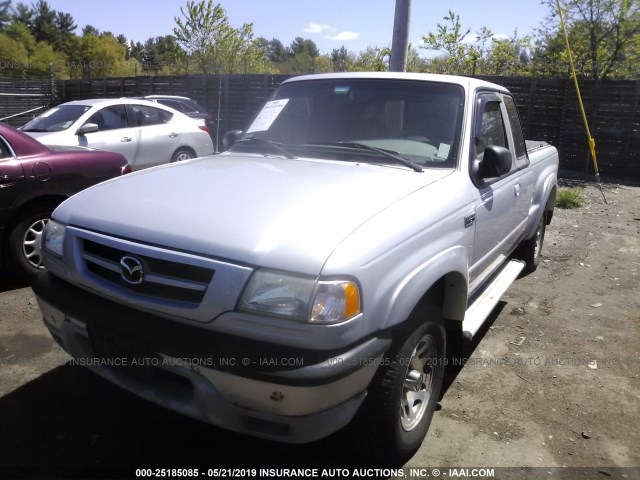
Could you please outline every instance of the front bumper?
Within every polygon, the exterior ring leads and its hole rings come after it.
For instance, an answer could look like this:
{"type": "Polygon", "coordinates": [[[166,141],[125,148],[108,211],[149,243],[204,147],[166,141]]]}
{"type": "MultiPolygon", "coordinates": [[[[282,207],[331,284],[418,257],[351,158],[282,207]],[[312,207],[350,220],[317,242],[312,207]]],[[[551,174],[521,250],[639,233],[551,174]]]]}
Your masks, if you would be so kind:
{"type": "Polygon", "coordinates": [[[46,272],[37,277],[32,285],[46,325],[54,338],[79,364],[84,365],[108,380],[140,396],[178,412],[223,428],[259,437],[293,443],[306,443],[322,438],[340,429],[352,419],[366,395],[366,389],[391,341],[387,339],[373,337],[344,351],[315,351],[291,348],[236,337],[164,319],[120,305],[73,286],[46,272]],[[123,347],[110,348],[111,354],[105,354],[102,336],[106,331],[108,341],[123,339],[123,347]],[[144,352],[145,361],[140,362],[140,351],[144,352]]]}

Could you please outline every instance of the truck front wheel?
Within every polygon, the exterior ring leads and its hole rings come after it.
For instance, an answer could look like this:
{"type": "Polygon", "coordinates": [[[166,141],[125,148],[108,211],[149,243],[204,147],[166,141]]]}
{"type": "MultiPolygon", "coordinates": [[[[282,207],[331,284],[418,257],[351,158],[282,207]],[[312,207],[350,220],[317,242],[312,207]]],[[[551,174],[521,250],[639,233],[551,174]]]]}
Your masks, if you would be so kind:
{"type": "Polygon", "coordinates": [[[385,363],[379,370],[364,406],[365,415],[362,419],[368,423],[368,435],[372,442],[370,453],[376,455],[376,460],[390,466],[398,466],[404,464],[419,448],[425,437],[433,416],[439,396],[444,374],[445,350],[445,330],[439,323],[430,322],[421,325],[411,332],[402,343],[385,357],[385,363]]]}

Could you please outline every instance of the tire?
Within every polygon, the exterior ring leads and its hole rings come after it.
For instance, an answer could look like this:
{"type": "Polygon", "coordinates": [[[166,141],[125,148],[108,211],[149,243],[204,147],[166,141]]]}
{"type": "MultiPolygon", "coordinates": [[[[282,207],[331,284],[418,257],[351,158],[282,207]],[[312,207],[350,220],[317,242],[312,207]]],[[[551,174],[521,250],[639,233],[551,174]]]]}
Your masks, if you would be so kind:
{"type": "Polygon", "coordinates": [[[435,322],[428,322],[417,327],[388,353],[373,382],[368,395],[357,419],[357,433],[361,441],[369,441],[367,456],[371,455],[376,463],[391,467],[402,466],[420,447],[426,435],[438,401],[444,375],[446,335],[443,326],[435,322]]]}
{"type": "Polygon", "coordinates": [[[184,148],[179,148],[173,155],[170,161],[172,163],[178,162],[191,159],[191,158],[195,158],[192,151],[188,149],[184,148]]]}
{"type": "Polygon", "coordinates": [[[535,232],[532,238],[522,241],[514,253],[514,258],[525,261],[524,275],[534,272],[539,265],[544,238],[546,230],[546,213],[543,213],[535,232]]]}
{"type": "Polygon", "coordinates": [[[54,208],[53,206],[48,206],[42,205],[30,209],[23,214],[21,219],[11,229],[7,238],[7,245],[5,255],[5,262],[9,270],[15,275],[26,280],[30,280],[36,275],[44,270],[42,263],[41,243],[42,233],[47,222],[48,222],[54,208]]]}

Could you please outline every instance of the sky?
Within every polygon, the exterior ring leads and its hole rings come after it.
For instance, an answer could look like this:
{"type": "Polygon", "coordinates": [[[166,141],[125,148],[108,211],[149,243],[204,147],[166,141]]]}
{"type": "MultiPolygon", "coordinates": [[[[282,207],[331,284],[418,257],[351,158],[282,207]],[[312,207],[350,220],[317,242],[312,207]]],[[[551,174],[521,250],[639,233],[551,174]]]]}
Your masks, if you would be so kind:
{"type": "MultiPolygon", "coordinates": [[[[287,47],[297,36],[313,40],[323,54],[343,46],[356,54],[370,46],[384,47],[391,46],[395,5],[395,0],[217,0],[223,7],[232,26],[239,27],[244,23],[253,23],[255,37],[277,38],[287,47]]],[[[538,0],[495,0],[491,2],[476,0],[452,0],[448,2],[431,0],[412,0],[409,39],[414,46],[419,45],[423,35],[436,31],[436,26],[451,9],[460,15],[462,26],[474,32],[485,26],[497,35],[511,36],[516,28],[520,35],[531,33],[542,25],[548,9],[538,0]]],[[[175,24],[174,17],[181,16],[180,7],[186,5],[186,1],[136,0],[111,0],[107,1],[89,0],[48,0],[49,5],[56,10],[71,14],[78,26],[77,33],[81,34],[81,28],[89,23],[101,31],[110,31],[116,35],[123,33],[130,40],[144,42],[147,38],[171,34],[175,24]]]]}

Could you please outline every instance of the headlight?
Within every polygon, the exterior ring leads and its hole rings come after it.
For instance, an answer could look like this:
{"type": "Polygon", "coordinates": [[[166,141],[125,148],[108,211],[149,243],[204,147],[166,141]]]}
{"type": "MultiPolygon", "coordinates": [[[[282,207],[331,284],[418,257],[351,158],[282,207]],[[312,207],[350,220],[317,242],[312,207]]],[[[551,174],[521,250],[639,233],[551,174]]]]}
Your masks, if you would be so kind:
{"type": "Polygon", "coordinates": [[[326,324],[344,321],[360,313],[360,295],[358,286],[352,281],[340,281],[320,282],[315,279],[266,270],[258,270],[253,275],[242,295],[239,304],[239,310],[254,312],[301,321],[326,324]]]}
{"type": "Polygon", "coordinates": [[[46,250],[58,256],[62,257],[63,253],[64,238],[66,227],[63,225],[53,220],[49,220],[45,228],[43,236],[43,245],[46,250]]]}

